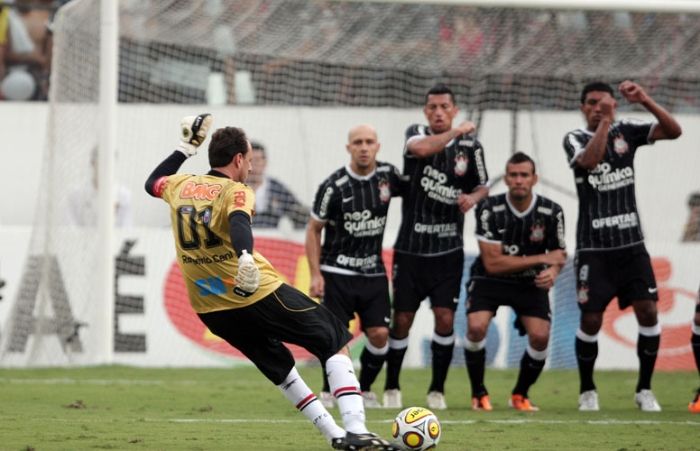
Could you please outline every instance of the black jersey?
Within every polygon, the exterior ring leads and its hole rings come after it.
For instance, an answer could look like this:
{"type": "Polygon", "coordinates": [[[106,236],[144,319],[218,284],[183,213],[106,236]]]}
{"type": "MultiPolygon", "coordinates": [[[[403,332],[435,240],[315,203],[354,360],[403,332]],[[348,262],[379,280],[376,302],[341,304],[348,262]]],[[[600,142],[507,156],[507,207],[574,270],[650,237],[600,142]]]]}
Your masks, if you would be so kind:
{"type": "Polygon", "coordinates": [[[408,151],[409,140],[432,134],[429,128],[423,125],[411,125],[406,132],[406,145],[404,149],[404,165],[403,174],[409,177],[410,184],[403,198],[402,211],[402,220],[394,251],[420,255],[432,255],[441,254],[463,248],[463,234],[464,216],[460,211],[456,201],[461,193],[469,194],[479,185],[486,185],[488,179],[482,145],[471,135],[462,135],[449,142],[443,151],[426,158],[418,158],[408,151]]]}
{"type": "Polygon", "coordinates": [[[591,131],[580,129],[567,133],[564,140],[564,147],[570,164],[573,169],[579,200],[579,208],[577,230],[577,249],[607,249],[631,245],[643,241],[643,235],[636,205],[634,159],[637,147],[652,143],[650,137],[654,127],[654,123],[629,120],[622,120],[612,124],[609,130],[606,151],[602,160],[592,171],[578,166],[576,161],[579,155],[593,136],[591,131]]]}
{"type": "MultiPolygon", "coordinates": [[[[479,203],[475,212],[476,218],[476,234],[478,239],[501,244],[503,254],[514,256],[525,256],[542,254],[548,251],[565,248],[565,227],[563,210],[558,204],[545,197],[534,195],[530,207],[524,212],[519,211],[509,203],[506,193],[501,195],[490,196],[479,203]]],[[[535,276],[547,267],[543,266],[533,267],[518,272],[500,275],[488,275],[480,255],[474,262],[471,268],[471,279],[484,278],[507,282],[533,284],[535,276]]]]}
{"type": "Polygon", "coordinates": [[[322,270],[343,274],[380,275],[386,274],[382,258],[382,244],[388,209],[391,197],[399,195],[402,177],[396,167],[388,163],[378,162],[375,171],[365,176],[354,174],[348,165],[334,172],[320,185],[315,197],[311,213],[314,219],[325,222],[325,232],[320,261],[322,270]]]}

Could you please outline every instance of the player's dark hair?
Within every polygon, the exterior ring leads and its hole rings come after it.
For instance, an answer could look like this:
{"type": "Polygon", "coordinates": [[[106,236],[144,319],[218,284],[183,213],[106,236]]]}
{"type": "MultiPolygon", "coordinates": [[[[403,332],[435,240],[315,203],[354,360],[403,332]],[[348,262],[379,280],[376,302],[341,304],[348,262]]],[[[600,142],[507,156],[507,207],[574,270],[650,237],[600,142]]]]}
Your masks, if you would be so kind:
{"type": "Polygon", "coordinates": [[[614,99],[614,91],[612,87],[608,84],[600,81],[595,81],[585,85],[581,93],[581,99],[580,97],[581,104],[585,104],[586,97],[589,92],[606,92],[610,94],[614,99]]]}
{"type": "Polygon", "coordinates": [[[533,174],[536,174],[536,165],[533,159],[522,151],[517,151],[508,159],[506,163],[506,167],[511,164],[518,164],[528,162],[532,165],[533,170],[533,174]]]}
{"type": "Polygon", "coordinates": [[[250,141],[251,145],[251,148],[254,150],[261,151],[263,154],[264,155],[266,151],[265,146],[261,143],[258,141],[252,140],[250,141]]]}
{"type": "Polygon", "coordinates": [[[448,94],[453,104],[456,105],[456,101],[455,96],[452,90],[448,86],[443,83],[438,83],[431,87],[426,94],[424,104],[428,104],[428,99],[430,95],[437,95],[448,94]]]}
{"type": "Polygon", "coordinates": [[[208,150],[209,163],[212,168],[222,167],[228,165],[236,155],[240,153],[244,155],[248,152],[248,140],[246,134],[242,129],[234,127],[225,127],[218,129],[213,135],[208,150]]]}

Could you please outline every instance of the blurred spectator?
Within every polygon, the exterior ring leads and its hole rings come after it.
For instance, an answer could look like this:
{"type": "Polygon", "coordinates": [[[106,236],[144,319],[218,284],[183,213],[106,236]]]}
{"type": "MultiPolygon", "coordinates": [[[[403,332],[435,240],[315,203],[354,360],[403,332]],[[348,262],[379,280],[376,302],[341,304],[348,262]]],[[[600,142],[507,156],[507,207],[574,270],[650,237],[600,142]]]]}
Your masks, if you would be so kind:
{"type": "Polygon", "coordinates": [[[256,195],[255,212],[253,219],[253,228],[277,228],[283,217],[287,217],[292,223],[295,229],[305,228],[309,215],[309,208],[301,204],[285,185],[273,178],[265,174],[267,160],[265,147],[261,143],[253,141],[251,142],[253,153],[252,169],[246,183],[254,190],[256,195]]]}
{"type": "Polygon", "coordinates": [[[51,45],[49,26],[53,2],[49,0],[38,0],[40,3],[19,0],[15,7],[8,8],[8,26],[7,43],[4,61],[7,67],[5,76],[0,87],[4,98],[12,100],[46,100],[48,92],[48,80],[50,67],[51,45]]]}
{"type": "MultiPolygon", "coordinates": [[[[97,225],[98,205],[98,150],[95,146],[91,152],[90,156],[91,182],[70,193],[68,200],[68,223],[75,226],[84,227],[93,226],[97,225]]],[[[131,194],[130,190],[121,184],[117,183],[114,188],[115,204],[115,226],[119,228],[124,227],[130,227],[133,222],[133,218],[131,204],[131,194]]]]}
{"type": "Polygon", "coordinates": [[[700,192],[696,192],[691,194],[688,201],[689,215],[684,231],[682,239],[685,242],[700,241],[700,192]]]}
{"type": "MultiPolygon", "coordinates": [[[[8,15],[9,13],[7,7],[3,5],[0,5],[0,80],[4,79],[6,71],[5,64],[6,49],[8,42],[8,29],[9,19],[8,15]]],[[[0,98],[2,98],[1,92],[0,94],[0,98]]]]}

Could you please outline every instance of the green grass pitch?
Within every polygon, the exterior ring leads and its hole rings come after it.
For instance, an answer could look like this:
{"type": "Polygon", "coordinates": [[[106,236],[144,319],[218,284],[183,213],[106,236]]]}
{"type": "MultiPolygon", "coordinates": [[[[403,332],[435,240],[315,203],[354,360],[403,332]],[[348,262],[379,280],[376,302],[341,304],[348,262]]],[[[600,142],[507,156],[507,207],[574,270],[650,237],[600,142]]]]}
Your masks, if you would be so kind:
{"type": "MultiPolygon", "coordinates": [[[[253,367],[238,367],[227,369],[143,369],[123,367],[98,367],[75,369],[0,370],[0,450],[304,450],[329,449],[322,437],[253,367]]],[[[639,412],[633,402],[636,372],[598,371],[596,375],[602,411],[583,413],[577,411],[578,378],[575,371],[545,371],[529,394],[542,411],[534,413],[521,413],[508,409],[506,402],[516,376],[514,370],[487,370],[486,380],[494,406],[494,412],[472,412],[469,407],[469,387],[465,369],[453,367],[446,387],[449,410],[436,413],[444,425],[439,450],[565,449],[610,450],[700,449],[700,416],[688,413],[687,405],[699,383],[696,372],[658,373],[654,376],[654,390],[664,411],[659,413],[639,412]]],[[[402,374],[404,405],[424,406],[430,370],[405,370],[402,374]]],[[[391,421],[397,412],[382,409],[367,411],[369,429],[389,437],[391,421]]],[[[320,368],[301,368],[301,373],[314,390],[320,389],[320,368]]],[[[381,396],[383,372],[375,384],[381,396]]],[[[337,409],[331,411],[338,418],[337,409]]]]}

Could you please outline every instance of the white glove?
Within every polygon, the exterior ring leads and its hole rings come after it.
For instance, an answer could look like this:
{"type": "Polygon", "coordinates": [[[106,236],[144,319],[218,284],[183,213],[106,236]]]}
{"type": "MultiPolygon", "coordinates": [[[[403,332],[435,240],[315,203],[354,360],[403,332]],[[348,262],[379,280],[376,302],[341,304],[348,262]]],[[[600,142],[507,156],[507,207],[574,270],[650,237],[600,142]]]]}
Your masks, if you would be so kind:
{"type": "Polygon", "coordinates": [[[236,285],[232,291],[240,296],[247,297],[253,294],[259,288],[260,276],[259,269],[255,263],[252,255],[248,254],[247,250],[243,250],[242,254],[238,259],[238,272],[235,278],[236,285]]]}
{"type": "Polygon", "coordinates": [[[195,155],[199,146],[206,140],[209,128],[214,118],[209,113],[205,113],[195,116],[188,116],[181,119],[181,131],[180,142],[176,148],[188,157],[195,155]]]}

